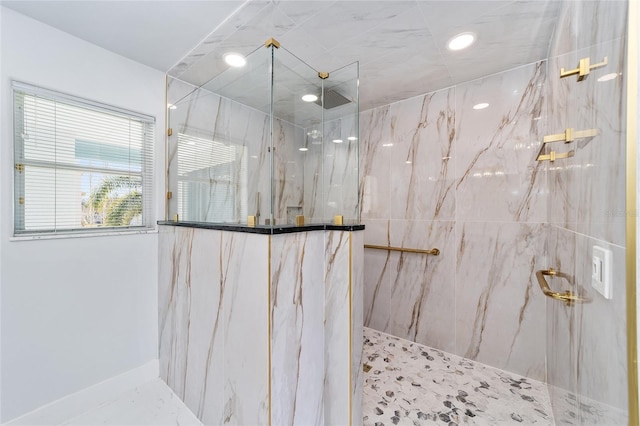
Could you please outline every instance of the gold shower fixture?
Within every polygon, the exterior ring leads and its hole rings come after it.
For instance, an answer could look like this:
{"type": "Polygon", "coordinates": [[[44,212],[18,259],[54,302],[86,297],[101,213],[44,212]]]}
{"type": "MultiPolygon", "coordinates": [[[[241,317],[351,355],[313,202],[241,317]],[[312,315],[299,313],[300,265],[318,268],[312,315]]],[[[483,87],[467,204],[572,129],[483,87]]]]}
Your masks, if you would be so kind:
{"type": "Polygon", "coordinates": [[[579,131],[576,131],[572,128],[567,128],[564,133],[549,135],[543,137],[543,143],[561,142],[570,143],[576,139],[594,137],[598,135],[598,129],[591,129],[579,131]]]}
{"type": "Polygon", "coordinates": [[[549,161],[553,163],[555,161],[559,159],[564,159],[569,158],[574,156],[575,152],[576,151],[570,150],[572,151],[562,153],[558,153],[554,151],[552,151],[548,154],[539,154],[539,155],[536,160],[539,161],[549,161]]]}
{"type": "Polygon", "coordinates": [[[606,66],[608,63],[608,58],[605,56],[602,62],[591,65],[590,63],[590,59],[591,58],[588,57],[580,59],[578,67],[574,69],[568,71],[561,67],[560,74],[560,78],[562,78],[578,74],[577,82],[581,81],[585,79],[592,70],[606,66]]]}

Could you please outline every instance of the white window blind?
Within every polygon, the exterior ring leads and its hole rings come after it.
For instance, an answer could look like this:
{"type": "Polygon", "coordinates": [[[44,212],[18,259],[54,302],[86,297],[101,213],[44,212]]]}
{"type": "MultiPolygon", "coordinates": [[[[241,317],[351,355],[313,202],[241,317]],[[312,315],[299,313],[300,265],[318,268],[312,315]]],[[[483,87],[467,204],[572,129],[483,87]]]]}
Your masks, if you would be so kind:
{"type": "Polygon", "coordinates": [[[247,150],[244,146],[231,143],[226,143],[179,133],[178,138],[178,201],[177,199],[179,217],[187,221],[223,223],[235,223],[247,216],[247,150]]]}
{"type": "Polygon", "coordinates": [[[14,235],[47,233],[92,232],[96,230],[126,230],[152,227],[153,213],[152,187],[153,147],[155,118],[21,83],[13,82],[14,110],[14,195],[14,235]]]}

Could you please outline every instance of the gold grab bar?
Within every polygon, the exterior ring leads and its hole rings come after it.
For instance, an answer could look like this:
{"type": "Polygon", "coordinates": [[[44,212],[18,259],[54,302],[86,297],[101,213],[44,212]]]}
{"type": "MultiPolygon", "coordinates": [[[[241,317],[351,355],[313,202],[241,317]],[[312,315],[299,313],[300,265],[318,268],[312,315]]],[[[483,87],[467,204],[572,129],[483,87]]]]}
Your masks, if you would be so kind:
{"type": "Polygon", "coordinates": [[[440,249],[436,248],[426,250],[420,249],[405,248],[388,246],[371,245],[365,244],[364,247],[365,248],[382,250],[393,251],[404,252],[424,254],[432,255],[436,256],[440,254],[440,249]]]}
{"type": "Polygon", "coordinates": [[[546,296],[565,302],[567,306],[571,306],[575,303],[587,303],[591,302],[591,299],[585,297],[581,297],[576,295],[570,291],[567,291],[563,293],[555,292],[551,290],[546,280],[545,276],[558,277],[567,279],[569,282],[569,277],[564,273],[557,271],[550,267],[548,270],[540,270],[536,272],[536,276],[541,289],[546,296]]]}

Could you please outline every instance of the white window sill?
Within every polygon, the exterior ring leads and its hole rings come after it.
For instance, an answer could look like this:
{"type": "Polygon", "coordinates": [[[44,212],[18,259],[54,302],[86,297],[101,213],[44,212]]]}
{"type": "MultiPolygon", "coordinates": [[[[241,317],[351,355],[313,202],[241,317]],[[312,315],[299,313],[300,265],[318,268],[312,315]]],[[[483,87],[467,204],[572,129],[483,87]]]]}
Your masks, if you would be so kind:
{"type": "Polygon", "coordinates": [[[8,240],[12,242],[42,240],[59,239],[82,238],[104,237],[115,236],[131,235],[142,234],[154,234],[158,233],[158,228],[152,228],[150,229],[131,230],[121,231],[88,232],[47,234],[37,235],[38,234],[11,236],[8,240]]]}

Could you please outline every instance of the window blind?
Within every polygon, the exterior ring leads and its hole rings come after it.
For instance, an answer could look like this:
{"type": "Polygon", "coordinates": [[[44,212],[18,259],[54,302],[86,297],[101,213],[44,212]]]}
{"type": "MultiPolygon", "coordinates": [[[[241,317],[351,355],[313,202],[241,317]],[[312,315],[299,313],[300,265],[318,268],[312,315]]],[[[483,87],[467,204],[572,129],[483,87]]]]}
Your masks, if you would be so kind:
{"type": "Polygon", "coordinates": [[[108,228],[115,230],[152,227],[153,186],[153,147],[155,118],[18,82],[13,82],[14,118],[14,157],[15,161],[14,180],[14,231],[16,235],[35,233],[86,232],[108,228]]]}

